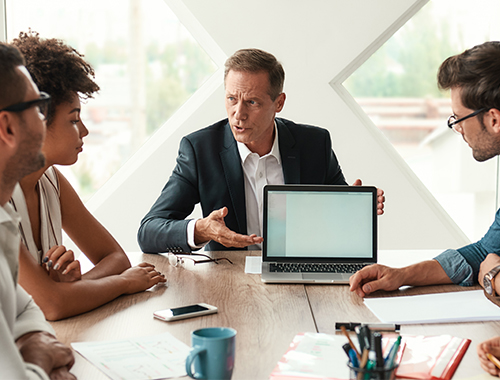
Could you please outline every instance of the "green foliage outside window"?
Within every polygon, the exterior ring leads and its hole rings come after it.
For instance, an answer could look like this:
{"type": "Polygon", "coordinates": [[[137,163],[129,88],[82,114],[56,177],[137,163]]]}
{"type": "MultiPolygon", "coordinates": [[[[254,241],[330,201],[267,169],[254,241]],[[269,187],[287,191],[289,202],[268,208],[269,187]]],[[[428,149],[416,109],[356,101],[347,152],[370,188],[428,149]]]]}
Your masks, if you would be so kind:
{"type": "Polygon", "coordinates": [[[393,36],[358,69],[344,84],[348,91],[355,97],[442,97],[447,95],[440,92],[436,83],[436,73],[443,60],[464,50],[462,36],[451,33],[451,20],[436,16],[433,3],[429,3],[393,36]]]}

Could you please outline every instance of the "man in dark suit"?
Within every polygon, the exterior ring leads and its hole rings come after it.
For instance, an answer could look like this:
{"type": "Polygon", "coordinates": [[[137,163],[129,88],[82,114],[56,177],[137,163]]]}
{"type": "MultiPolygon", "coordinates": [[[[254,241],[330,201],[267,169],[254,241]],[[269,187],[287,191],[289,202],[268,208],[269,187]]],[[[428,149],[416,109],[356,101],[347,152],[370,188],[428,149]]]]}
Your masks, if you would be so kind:
{"type": "MultiPolygon", "coordinates": [[[[212,250],[259,248],[258,244],[262,243],[262,189],[265,184],[320,184],[347,185],[336,157],[332,150],[329,131],[316,127],[297,124],[291,121],[274,117],[283,108],[286,96],[283,92],[284,70],[273,55],[257,49],[243,49],[238,51],[225,62],[225,101],[228,118],[184,137],[181,142],[176,167],[158,199],[141,223],[138,235],[139,244],[144,252],[190,252],[208,243],[207,249],[212,250]],[[201,203],[204,218],[196,220],[185,220],[197,203],[201,203]]],[[[383,192],[379,190],[379,214],[383,213],[383,192]]],[[[361,181],[357,180],[355,185],[360,185],[361,181]]]]}

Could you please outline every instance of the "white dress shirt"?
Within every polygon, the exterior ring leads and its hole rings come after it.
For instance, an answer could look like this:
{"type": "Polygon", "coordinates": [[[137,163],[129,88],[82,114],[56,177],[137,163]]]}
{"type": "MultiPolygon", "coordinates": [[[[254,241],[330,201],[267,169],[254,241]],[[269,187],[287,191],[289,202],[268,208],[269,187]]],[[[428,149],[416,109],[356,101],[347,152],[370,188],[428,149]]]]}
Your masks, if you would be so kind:
{"type": "Polygon", "coordinates": [[[25,363],[15,343],[16,339],[29,332],[38,331],[46,331],[54,335],[54,331],[45,319],[44,315],[32,299],[17,283],[18,262],[20,241],[19,223],[20,219],[9,203],[0,208],[0,338],[0,379],[50,379],[40,367],[30,363],[25,363]]]}
{"type": "MultiPolygon", "coordinates": [[[[244,182],[246,206],[247,235],[255,234],[258,236],[263,236],[263,187],[267,184],[284,184],[284,179],[278,141],[278,130],[275,123],[275,138],[270,152],[261,157],[256,153],[251,152],[244,143],[237,142],[237,146],[241,161],[244,174],[244,182]]],[[[191,220],[187,227],[188,243],[192,249],[197,249],[201,248],[206,244],[198,245],[194,245],[194,229],[196,220],[191,220]]],[[[248,247],[249,250],[261,250],[261,245],[253,245],[248,247]]]]}
{"type": "MultiPolygon", "coordinates": [[[[284,179],[279,148],[278,137],[278,131],[275,126],[275,138],[270,152],[261,157],[256,153],[251,152],[245,144],[237,142],[237,144],[241,160],[244,174],[246,207],[247,231],[248,235],[255,234],[261,237],[263,236],[263,189],[266,184],[270,184],[275,185],[284,184],[284,179]]],[[[248,247],[249,250],[260,250],[262,245],[253,245],[248,247]]]]}

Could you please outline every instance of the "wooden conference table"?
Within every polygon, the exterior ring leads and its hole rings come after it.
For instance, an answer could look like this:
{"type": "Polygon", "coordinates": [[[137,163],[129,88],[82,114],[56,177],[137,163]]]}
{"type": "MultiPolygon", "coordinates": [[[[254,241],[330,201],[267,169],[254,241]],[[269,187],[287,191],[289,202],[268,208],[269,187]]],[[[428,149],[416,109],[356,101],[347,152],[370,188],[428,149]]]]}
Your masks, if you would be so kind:
{"type": "MultiPolygon", "coordinates": [[[[267,379],[296,334],[300,332],[317,332],[335,334],[335,322],[361,321],[374,322],[379,321],[364,304],[362,299],[350,292],[346,285],[266,285],[261,282],[260,275],[244,274],[245,256],[260,256],[260,251],[247,252],[211,252],[212,257],[228,257],[234,264],[223,263],[219,264],[205,263],[189,268],[171,266],[163,255],[141,254],[128,254],[133,265],[143,261],[152,263],[168,278],[167,286],[154,287],[149,291],[121,297],[99,308],[84,314],[53,323],[58,339],[64,343],[112,340],[151,335],[167,332],[190,346],[190,332],[198,328],[221,326],[231,327],[237,330],[236,358],[233,379],[267,379]],[[168,323],[153,319],[153,311],[201,302],[218,306],[218,314],[168,323]]],[[[477,343],[500,334],[500,322],[481,322],[477,323],[464,323],[409,325],[402,326],[401,334],[434,335],[448,334],[472,340],[472,344],[463,359],[453,379],[462,379],[482,374],[476,352],[477,343]]],[[[436,251],[381,251],[379,262],[399,266],[433,257],[436,251]]],[[[447,285],[404,289],[392,292],[380,292],[374,297],[421,294],[465,290],[459,286],[447,285]]],[[[79,379],[108,379],[105,375],[75,352],[76,362],[72,371],[79,379]]]]}

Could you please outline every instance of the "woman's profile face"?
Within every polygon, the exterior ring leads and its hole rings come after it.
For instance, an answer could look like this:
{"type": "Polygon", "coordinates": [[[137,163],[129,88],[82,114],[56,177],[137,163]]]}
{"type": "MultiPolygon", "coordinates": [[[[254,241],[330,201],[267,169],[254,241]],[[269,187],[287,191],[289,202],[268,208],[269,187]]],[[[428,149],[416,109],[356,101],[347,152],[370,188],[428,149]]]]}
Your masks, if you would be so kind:
{"type": "Polygon", "coordinates": [[[75,93],[71,102],[62,103],[56,106],[54,116],[51,124],[47,126],[47,131],[43,149],[48,164],[71,165],[77,161],[78,155],[83,149],[83,139],[89,132],[81,120],[80,117],[81,104],[78,95],[75,93]]]}

